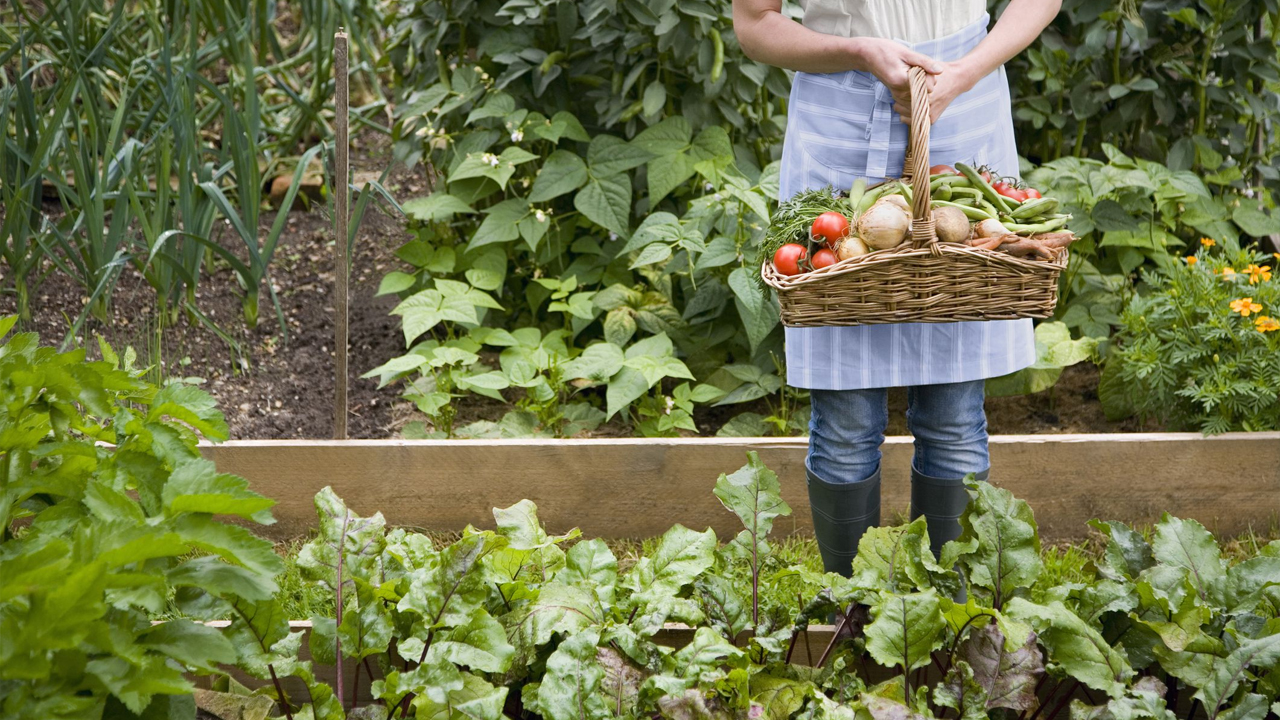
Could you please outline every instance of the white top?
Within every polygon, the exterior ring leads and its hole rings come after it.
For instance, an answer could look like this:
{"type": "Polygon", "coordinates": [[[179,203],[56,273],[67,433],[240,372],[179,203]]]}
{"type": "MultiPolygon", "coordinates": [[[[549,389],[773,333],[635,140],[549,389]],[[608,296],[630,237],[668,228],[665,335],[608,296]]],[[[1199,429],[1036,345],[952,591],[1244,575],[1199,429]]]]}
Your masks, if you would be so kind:
{"type": "Polygon", "coordinates": [[[971,24],[986,12],[986,0],[796,0],[803,11],[803,25],[818,32],[847,37],[877,37],[915,43],[941,38],[957,32],[971,24]]]}

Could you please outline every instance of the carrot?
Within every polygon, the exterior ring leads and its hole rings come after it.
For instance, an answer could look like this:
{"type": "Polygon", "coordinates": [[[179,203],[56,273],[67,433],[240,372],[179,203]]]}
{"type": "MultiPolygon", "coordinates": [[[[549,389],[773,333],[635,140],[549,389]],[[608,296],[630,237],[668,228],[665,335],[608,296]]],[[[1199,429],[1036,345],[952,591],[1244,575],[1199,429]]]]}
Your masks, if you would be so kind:
{"type": "Polygon", "coordinates": [[[1032,238],[1042,243],[1047,247],[1051,249],[1056,249],[1066,247],[1078,239],[1074,234],[1068,231],[1053,232],[1033,235],[1032,238]]]}
{"type": "Polygon", "coordinates": [[[1017,257],[1025,257],[1029,255],[1034,255],[1039,258],[1046,259],[1052,259],[1054,256],[1054,250],[1049,248],[1042,242],[1036,239],[1030,238],[1020,238],[1016,241],[1003,243],[999,249],[1009,253],[1017,257]]]}

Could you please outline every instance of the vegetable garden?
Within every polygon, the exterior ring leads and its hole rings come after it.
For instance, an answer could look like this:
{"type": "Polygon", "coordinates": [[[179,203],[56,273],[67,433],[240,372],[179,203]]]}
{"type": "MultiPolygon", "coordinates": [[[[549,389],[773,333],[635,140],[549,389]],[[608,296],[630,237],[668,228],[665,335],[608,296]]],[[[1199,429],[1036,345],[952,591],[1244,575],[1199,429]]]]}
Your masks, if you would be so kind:
{"type": "MultiPolygon", "coordinates": [[[[234,0],[48,0],[0,6],[0,716],[19,718],[343,718],[772,720],[1269,718],[1280,716],[1280,283],[1280,4],[1273,0],[1067,1],[1048,32],[1008,66],[1021,168],[932,167],[927,187],[940,242],[1057,272],[1052,316],[1037,321],[1035,365],[987,382],[994,482],[972,484],[961,537],[933,556],[923,522],[902,517],[864,536],[851,579],[821,572],[802,492],[808,394],[785,384],[780,288],[799,278],[881,258],[910,240],[914,194],[906,181],[812,191],[778,203],[778,172],[790,77],[742,54],[726,0],[234,0]],[[350,389],[342,412],[361,441],[308,442],[334,433],[334,395],[350,389]],[[350,341],[335,342],[335,314],[350,287],[350,341]],[[350,70],[338,81],[334,36],[350,36],[350,70]],[[350,198],[350,226],[342,233],[338,198],[350,198]]],[[[884,450],[887,508],[904,508],[908,438],[892,437],[884,450]]]]}

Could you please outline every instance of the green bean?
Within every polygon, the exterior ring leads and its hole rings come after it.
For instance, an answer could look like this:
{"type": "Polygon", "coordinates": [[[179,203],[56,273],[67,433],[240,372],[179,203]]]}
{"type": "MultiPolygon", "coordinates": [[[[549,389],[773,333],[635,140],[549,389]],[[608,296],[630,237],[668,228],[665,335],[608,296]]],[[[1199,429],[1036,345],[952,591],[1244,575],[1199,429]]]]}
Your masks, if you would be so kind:
{"type": "Polygon", "coordinates": [[[990,184],[986,181],[971,167],[963,163],[956,163],[955,167],[976,187],[982,192],[984,197],[994,205],[999,211],[1007,213],[1011,210],[1006,198],[995,191],[990,184]]]}
{"type": "Polygon", "coordinates": [[[1011,217],[1016,220],[1027,220],[1050,215],[1058,209],[1060,202],[1054,198],[1035,198],[1024,202],[1011,213],[1011,217]]]}
{"type": "Polygon", "coordinates": [[[847,200],[849,207],[855,210],[858,208],[867,188],[866,179],[860,178],[854,182],[850,190],[849,196],[847,200]]]}
{"type": "Polygon", "coordinates": [[[981,209],[967,205],[945,201],[939,201],[935,200],[931,205],[935,207],[953,207],[962,211],[968,219],[977,221],[992,219],[996,216],[993,214],[989,214],[981,209]]]}
{"type": "Polygon", "coordinates": [[[1039,223],[1031,224],[1005,223],[1005,226],[1012,232],[1022,235],[1031,235],[1049,232],[1060,229],[1066,225],[1070,218],[1070,214],[1063,216],[1055,217],[1039,223]]]}

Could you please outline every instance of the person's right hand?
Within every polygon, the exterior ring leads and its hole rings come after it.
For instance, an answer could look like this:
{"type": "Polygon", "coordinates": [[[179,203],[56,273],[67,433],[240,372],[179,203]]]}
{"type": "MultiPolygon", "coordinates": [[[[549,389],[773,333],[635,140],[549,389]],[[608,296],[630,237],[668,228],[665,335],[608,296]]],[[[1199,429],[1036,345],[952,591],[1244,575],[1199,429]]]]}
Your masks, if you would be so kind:
{"type": "Polygon", "coordinates": [[[899,43],[886,38],[855,38],[859,45],[858,52],[864,66],[860,69],[870,72],[888,87],[894,99],[894,105],[907,111],[903,115],[904,121],[909,121],[910,105],[910,93],[908,75],[909,68],[917,66],[925,70],[929,87],[932,88],[934,76],[944,71],[943,64],[928,56],[910,49],[899,43]]]}

